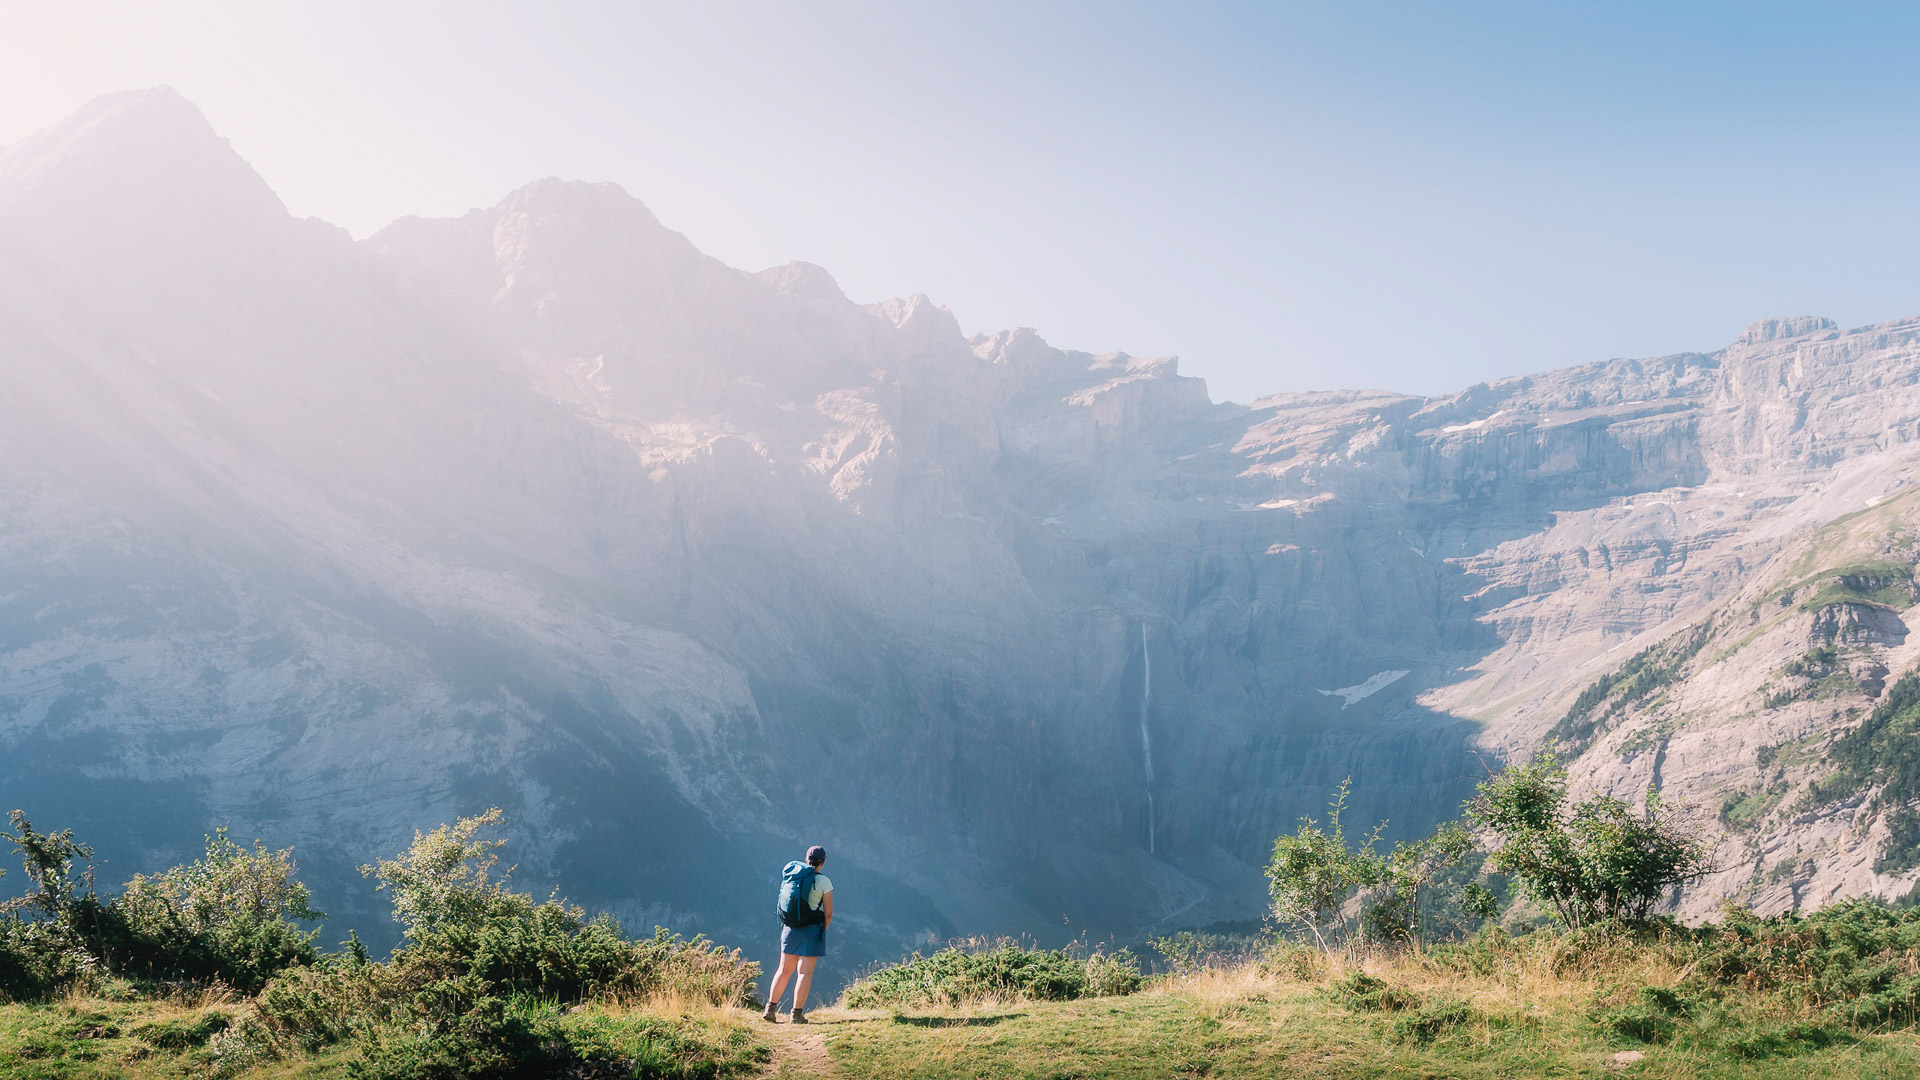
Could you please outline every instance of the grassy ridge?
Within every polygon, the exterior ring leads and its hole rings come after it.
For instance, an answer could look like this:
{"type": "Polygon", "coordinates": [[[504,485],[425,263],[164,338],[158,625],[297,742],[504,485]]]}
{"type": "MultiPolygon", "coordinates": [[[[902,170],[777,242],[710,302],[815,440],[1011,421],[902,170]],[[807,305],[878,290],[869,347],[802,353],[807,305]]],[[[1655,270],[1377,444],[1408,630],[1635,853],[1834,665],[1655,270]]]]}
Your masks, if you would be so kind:
{"type": "Polygon", "coordinates": [[[1547,934],[1516,939],[1493,936],[1473,945],[1342,960],[1305,952],[1157,979],[1134,996],[823,1014],[832,1062],[844,1077],[943,1080],[994,1077],[1095,1080],[1194,1076],[1298,1078],[1629,1076],[1728,1078],[1898,1077],[1920,1075],[1920,1042],[1908,1028],[1847,1026],[1818,996],[1752,979],[1756,956],[1782,944],[1768,939],[1758,951],[1719,948],[1723,993],[1711,993],[1700,974],[1704,954],[1684,942],[1633,943],[1587,934],[1584,941],[1547,934]]]}
{"type": "MultiPolygon", "coordinates": [[[[221,1037],[245,1022],[253,1004],[220,991],[196,991],[172,996],[118,1002],[76,993],[56,1002],[0,1004],[0,1075],[10,1080],[180,1080],[229,1077],[241,1080],[360,1078],[401,1067],[402,1074],[425,1077],[465,1075],[479,1063],[465,1060],[437,1060],[432,1046],[423,1044],[424,1031],[382,1031],[372,1056],[365,1046],[334,1045],[276,1057],[237,1059],[221,1037]]],[[[545,1039],[553,1067],[540,1076],[637,1076],[710,1080],[759,1074],[770,1058],[752,1011],[655,997],[644,1002],[596,1001],[568,1008],[553,1002],[525,1001],[518,1006],[545,1039]]]]}
{"type": "Polygon", "coordinates": [[[341,952],[321,953],[296,922],[321,920],[295,880],[290,852],[240,848],[220,834],[209,838],[206,858],[149,878],[135,877],[118,896],[101,896],[74,864],[92,853],[68,832],[39,833],[17,811],[4,838],[21,854],[31,893],[0,904],[0,1002],[0,1077],[187,1077],[351,1076],[356,1080],[518,1080],[522,1077],[718,1080],[758,1072],[769,1052],[743,1019],[759,969],[731,950],[657,929],[651,937],[630,938],[615,921],[550,898],[543,902],[511,888],[497,861],[501,841],[480,837],[501,815],[491,812],[425,833],[397,857],[363,869],[391,899],[404,942],[386,959],[374,960],[353,936],[341,952]]]}

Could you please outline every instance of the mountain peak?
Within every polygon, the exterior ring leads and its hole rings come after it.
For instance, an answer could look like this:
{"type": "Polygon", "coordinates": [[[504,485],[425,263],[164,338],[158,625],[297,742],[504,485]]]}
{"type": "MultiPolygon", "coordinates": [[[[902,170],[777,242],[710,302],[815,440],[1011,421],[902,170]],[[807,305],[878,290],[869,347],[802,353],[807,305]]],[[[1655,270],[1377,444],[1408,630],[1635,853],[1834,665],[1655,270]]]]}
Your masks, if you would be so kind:
{"type": "Polygon", "coordinates": [[[584,222],[621,223],[649,230],[665,231],[658,219],[644,203],[630,194],[618,183],[606,181],[565,180],[548,176],[511,191],[495,209],[502,215],[522,214],[531,218],[570,217],[584,222]]]}
{"type": "Polygon", "coordinates": [[[289,219],[283,203],[195,105],[168,86],[98,96],[70,117],[0,151],[0,216],[15,218],[41,237],[49,249],[150,244],[159,253],[199,236],[228,236],[271,228],[289,219]]]}
{"type": "Polygon", "coordinates": [[[846,297],[830,273],[818,265],[800,261],[793,262],[763,270],[754,275],[755,279],[771,291],[779,295],[831,301],[844,301],[846,297]]]}

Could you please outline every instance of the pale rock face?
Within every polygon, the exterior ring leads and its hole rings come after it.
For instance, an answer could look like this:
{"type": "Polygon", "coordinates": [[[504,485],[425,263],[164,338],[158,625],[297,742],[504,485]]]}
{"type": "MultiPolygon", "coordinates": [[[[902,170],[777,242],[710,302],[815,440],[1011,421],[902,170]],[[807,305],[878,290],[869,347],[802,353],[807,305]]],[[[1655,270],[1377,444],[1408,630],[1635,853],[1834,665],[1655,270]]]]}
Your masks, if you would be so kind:
{"type": "MultiPolygon", "coordinates": [[[[704,256],[614,185],[540,181],[456,220],[403,219],[360,245],[324,224],[295,221],[188,103],[166,90],[112,97],[0,156],[0,786],[47,825],[75,825],[128,873],[178,856],[213,822],[295,846],[342,923],[373,930],[379,903],[348,868],[399,847],[413,829],[497,804],[513,819],[522,876],[623,915],[760,942],[772,869],[814,840],[833,850],[851,955],[870,958],[955,932],[1122,933],[1258,915],[1270,841],[1353,776],[1356,819],[1386,816],[1407,833],[1454,814],[1492,752],[1536,747],[1581,689],[1645,647],[1753,602],[1821,541],[1815,531],[1877,502],[1902,515],[1920,440],[1920,321],[1843,331],[1820,319],[1769,319],[1720,352],[1601,364],[1484,384],[1442,399],[1358,391],[1218,404],[1172,360],[1064,352],[1027,329],[964,339],[952,315],[923,296],[859,306],[807,263],[744,274],[704,256]]],[[[1727,793],[1806,782],[1814,765],[1761,765],[1839,732],[1915,659],[1900,612],[1875,602],[1759,619],[1736,664],[1700,652],[1675,692],[1600,732],[1577,763],[1582,789],[1636,793],[1654,783],[1701,807],[1704,829],[1727,793]],[[1857,695],[1762,707],[1784,664],[1822,642],[1844,646],[1857,695]]],[[[1741,824],[1742,864],[1686,895],[1689,912],[1734,895],[1777,906],[1904,885],[1872,870],[1885,814],[1864,802],[1741,824]]]]}

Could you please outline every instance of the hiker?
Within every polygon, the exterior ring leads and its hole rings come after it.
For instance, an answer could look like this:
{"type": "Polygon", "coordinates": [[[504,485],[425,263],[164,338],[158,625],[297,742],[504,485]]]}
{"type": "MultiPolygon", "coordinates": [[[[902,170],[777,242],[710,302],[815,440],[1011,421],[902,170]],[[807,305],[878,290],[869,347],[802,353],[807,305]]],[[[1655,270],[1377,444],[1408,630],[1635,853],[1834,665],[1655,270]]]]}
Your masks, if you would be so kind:
{"type": "Polygon", "coordinates": [[[820,870],[826,859],[826,850],[816,844],[808,849],[804,862],[790,862],[783,870],[777,908],[782,924],[780,961],[763,1014],[764,1020],[775,1021],[782,992],[790,976],[797,974],[790,1017],[791,1023],[807,1023],[804,1008],[816,963],[825,953],[825,933],[833,917],[832,883],[820,870]]]}

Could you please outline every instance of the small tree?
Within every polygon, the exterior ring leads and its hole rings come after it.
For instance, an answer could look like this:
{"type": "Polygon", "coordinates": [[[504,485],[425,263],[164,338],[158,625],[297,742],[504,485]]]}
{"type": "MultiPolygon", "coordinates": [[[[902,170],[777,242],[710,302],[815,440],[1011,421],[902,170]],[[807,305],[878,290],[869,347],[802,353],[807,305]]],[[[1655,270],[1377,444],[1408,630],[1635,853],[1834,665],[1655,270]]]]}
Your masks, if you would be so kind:
{"type": "Polygon", "coordinates": [[[1468,804],[1468,818],[1492,838],[1489,865],[1518,879],[1527,894],[1571,928],[1606,920],[1645,921],[1671,888],[1697,880],[1712,871],[1708,848],[1665,808],[1655,790],[1638,811],[1622,800],[1607,795],[1569,805],[1567,768],[1550,749],[1481,783],[1477,797],[1468,804]]]}
{"type": "Polygon", "coordinates": [[[1279,836],[1274,843],[1273,856],[1267,870],[1273,913],[1281,923],[1311,934],[1324,951],[1344,943],[1352,927],[1345,910],[1361,891],[1381,882],[1386,873],[1385,860],[1375,852],[1384,823],[1367,834],[1357,848],[1350,848],[1342,824],[1351,785],[1351,778],[1341,784],[1331,801],[1326,828],[1312,818],[1302,818],[1295,833],[1279,836]]]}
{"type": "Polygon", "coordinates": [[[45,834],[35,831],[23,811],[16,809],[9,814],[12,831],[1,834],[21,858],[25,872],[35,891],[27,895],[0,903],[0,912],[37,914],[41,917],[58,921],[72,921],[81,905],[92,897],[90,868],[76,880],[73,865],[76,859],[91,860],[94,853],[89,846],[74,839],[71,829],[45,834]]]}
{"type": "MultiPolygon", "coordinates": [[[[1370,892],[1362,919],[1363,927],[1368,936],[1389,941],[1412,941],[1418,936],[1420,928],[1419,914],[1422,895],[1448,870],[1461,864],[1474,849],[1474,841],[1470,831],[1456,822],[1439,826],[1434,835],[1412,843],[1400,843],[1382,860],[1380,880],[1370,892]]],[[[1467,907],[1472,908],[1472,898],[1469,894],[1467,907]]]]}
{"type": "Polygon", "coordinates": [[[1274,916],[1283,924],[1311,934],[1325,952],[1350,943],[1356,932],[1383,941],[1406,942],[1418,936],[1420,899],[1442,873],[1461,863],[1474,847],[1471,832],[1456,824],[1443,825],[1432,837],[1410,843],[1398,843],[1385,855],[1378,851],[1385,821],[1366,834],[1356,847],[1350,847],[1342,826],[1351,784],[1350,778],[1335,791],[1325,829],[1315,819],[1303,819],[1294,833],[1277,838],[1267,872],[1274,916]]]}
{"type": "Polygon", "coordinates": [[[98,968],[93,944],[98,935],[102,909],[92,892],[92,869],[76,874],[74,862],[93,858],[90,847],[74,839],[71,830],[43,834],[36,831],[22,810],[14,810],[10,816],[11,830],[1,834],[20,857],[32,892],[0,903],[0,997],[31,998],[48,996],[98,968]]]}
{"type": "Polygon", "coordinates": [[[251,992],[283,968],[315,960],[317,930],[303,931],[295,924],[324,920],[327,915],[312,908],[308,888],[295,879],[296,868],[291,849],[269,850],[257,839],[251,851],[234,843],[223,827],[207,837],[201,859],[151,875],[136,875],[109,907],[115,932],[104,944],[116,967],[130,972],[175,979],[218,980],[251,992]]]}
{"type": "Polygon", "coordinates": [[[362,874],[377,879],[379,890],[391,892],[395,920],[401,923],[408,938],[417,940],[449,925],[469,924],[508,907],[517,911],[531,906],[531,900],[510,890],[504,881],[510,871],[494,876],[504,839],[476,839],[483,829],[500,825],[505,817],[497,807],[423,834],[416,831],[412,845],[400,857],[360,867],[362,874]]]}

